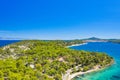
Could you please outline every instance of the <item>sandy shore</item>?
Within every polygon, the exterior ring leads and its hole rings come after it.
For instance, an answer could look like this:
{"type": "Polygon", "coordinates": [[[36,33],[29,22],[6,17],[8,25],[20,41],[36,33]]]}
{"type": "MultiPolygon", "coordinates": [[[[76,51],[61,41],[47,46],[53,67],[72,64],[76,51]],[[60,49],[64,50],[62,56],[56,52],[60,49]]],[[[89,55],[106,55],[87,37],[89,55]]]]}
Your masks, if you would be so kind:
{"type": "Polygon", "coordinates": [[[92,69],[85,72],[78,72],[70,75],[70,76],[69,80],[73,79],[74,77],[78,76],[89,73],[100,70],[102,69],[96,68],[96,69],[92,69]]]}
{"type": "Polygon", "coordinates": [[[78,76],[92,72],[97,71],[103,69],[101,68],[96,67],[96,68],[89,70],[85,72],[78,72],[71,74],[69,74],[73,71],[70,69],[66,72],[68,73],[64,75],[63,76],[62,80],[71,80],[77,76],[78,76]]]}
{"type": "MultiPolygon", "coordinates": [[[[81,75],[93,72],[105,69],[106,68],[114,63],[114,59],[112,62],[104,67],[100,68],[102,66],[96,66],[92,69],[89,70],[85,72],[78,72],[71,74],[73,68],[70,69],[66,71],[66,74],[62,74],[62,80],[71,80],[76,77],[81,75]]],[[[86,45],[88,43],[84,43],[80,44],[76,44],[69,46],[67,46],[67,48],[75,46],[86,45]]],[[[78,67],[80,66],[75,66],[78,67]]]]}
{"type": "Polygon", "coordinates": [[[83,43],[79,44],[75,44],[70,46],[67,46],[67,48],[75,46],[86,45],[88,43],[83,43]]]}
{"type": "Polygon", "coordinates": [[[108,67],[109,66],[110,66],[114,63],[114,59],[112,62],[104,67],[100,68],[100,66],[99,65],[94,67],[94,68],[85,72],[78,72],[71,74],[70,74],[72,71],[72,69],[69,69],[65,75],[62,75],[62,80],[71,80],[76,77],[81,75],[93,72],[102,70],[108,67]]]}

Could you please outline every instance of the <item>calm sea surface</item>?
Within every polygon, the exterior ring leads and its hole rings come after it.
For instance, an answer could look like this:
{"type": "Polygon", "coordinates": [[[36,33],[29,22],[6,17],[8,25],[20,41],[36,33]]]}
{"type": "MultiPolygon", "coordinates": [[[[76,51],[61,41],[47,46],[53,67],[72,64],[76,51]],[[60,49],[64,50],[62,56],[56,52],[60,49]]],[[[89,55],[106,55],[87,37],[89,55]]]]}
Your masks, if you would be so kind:
{"type": "Polygon", "coordinates": [[[120,44],[113,43],[107,42],[91,42],[89,43],[84,45],[71,47],[70,48],[77,50],[84,50],[91,51],[104,52],[113,57],[115,61],[115,63],[111,66],[101,71],[91,73],[87,74],[83,75],[85,76],[80,76],[74,79],[75,80],[120,80],[120,44]]]}
{"type": "Polygon", "coordinates": [[[19,40],[0,40],[0,47],[10,44],[21,41],[19,40]]]}

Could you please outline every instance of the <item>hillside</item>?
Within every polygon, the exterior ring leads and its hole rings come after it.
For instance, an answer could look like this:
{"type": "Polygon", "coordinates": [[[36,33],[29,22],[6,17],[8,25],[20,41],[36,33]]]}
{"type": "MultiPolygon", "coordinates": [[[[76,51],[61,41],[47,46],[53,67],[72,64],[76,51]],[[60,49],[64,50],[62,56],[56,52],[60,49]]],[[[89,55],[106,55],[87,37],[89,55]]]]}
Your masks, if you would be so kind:
{"type": "Polygon", "coordinates": [[[91,38],[82,39],[83,41],[88,42],[107,42],[108,40],[107,39],[103,39],[95,37],[89,37],[91,38]]]}
{"type": "Polygon", "coordinates": [[[100,38],[94,37],[90,37],[90,38],[85,39],[87,40],[102,40],[100,38]]]}
{"type": "Polygon", "coordinates": [[[82,43],[84,42],[78,40],[74,41],[48,41],[30,40],[25,40],[27,41],[23,41],[19,42],[0,48],[0,80],[39,80],[62,80],[62,74],[66,74],[66,71],[79,65],[81,65],[81,67],[78,67],[78,70],[75,70],[70,73],[74,73],[80,71],[84,72],[93,68],[94,68],[94,66],[98,65],[101,67],[103,67],[109,64],[110,64],[113,59],[106,54],[104,53],[90,52],[74,50],[65,47],[73,44],[77,44],[82,43]]]}

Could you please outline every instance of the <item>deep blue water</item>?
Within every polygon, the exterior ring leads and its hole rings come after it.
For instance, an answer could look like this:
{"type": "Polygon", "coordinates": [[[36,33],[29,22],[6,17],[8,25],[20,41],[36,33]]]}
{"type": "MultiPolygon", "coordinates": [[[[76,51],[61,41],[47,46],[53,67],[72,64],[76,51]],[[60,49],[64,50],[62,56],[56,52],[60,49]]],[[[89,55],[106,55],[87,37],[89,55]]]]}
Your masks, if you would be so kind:
{"type": "Polygon", "coordinates": [[[19,40],[0,40],[0,47],[10,44],[21,41],[19,40]]]}
{"type": "Polygon", "coordinates": [[[107,42],[91,42],[89,43],[84,45],[71,47],[70,48],[78,50],[84,50],[91,51],[104,52],[113,57],[115,61],[115,63],[111,66],[101,71],[91,73],[87,74],[86,74],[83,76],[79,76],[79,79],[78,77],[74,79],[77,80],[120,80],[120,44],[107,42]]]}

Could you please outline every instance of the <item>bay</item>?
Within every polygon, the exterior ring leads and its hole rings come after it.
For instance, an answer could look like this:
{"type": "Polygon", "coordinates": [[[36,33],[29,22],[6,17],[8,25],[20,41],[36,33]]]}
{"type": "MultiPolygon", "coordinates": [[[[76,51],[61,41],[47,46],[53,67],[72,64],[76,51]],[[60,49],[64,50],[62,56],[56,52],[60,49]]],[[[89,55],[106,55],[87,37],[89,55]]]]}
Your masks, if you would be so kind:
{"type": "Polygon", "coordinates": [[[70,47],[71,49],[80,50],[93,51],[97,52],[95,51],[99,52],[103,52],[106,53],[114,58],[115,62],[113,65],[101,71],[94,72],[87,74],[83,75],[85,76],[80,76],[73,79],[76,80],[120,80],[120,44],[107,42],[89,42],[88,44],[77,46],[70,47]]]}

